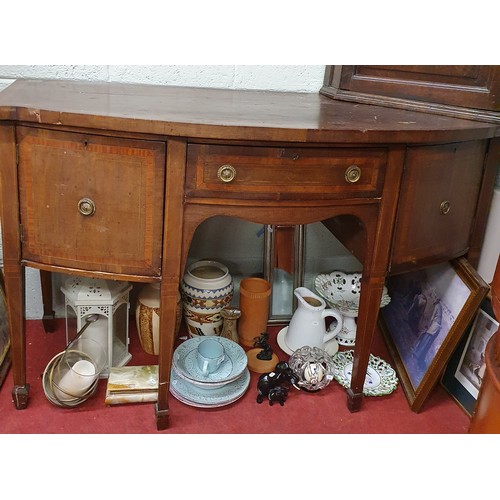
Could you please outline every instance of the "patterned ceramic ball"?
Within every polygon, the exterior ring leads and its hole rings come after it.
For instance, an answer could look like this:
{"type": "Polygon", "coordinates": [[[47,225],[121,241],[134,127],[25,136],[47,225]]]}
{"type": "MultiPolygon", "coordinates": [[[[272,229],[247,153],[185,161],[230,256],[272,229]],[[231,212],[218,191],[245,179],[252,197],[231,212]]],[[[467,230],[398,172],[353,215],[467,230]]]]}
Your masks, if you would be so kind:
{"type": "Polygon", "coordinates": [[[306,364],[304,368],[303,377],[308,383],[316,385],[324,379],[325,371],[321,364],[312,362],[306,364]]]}

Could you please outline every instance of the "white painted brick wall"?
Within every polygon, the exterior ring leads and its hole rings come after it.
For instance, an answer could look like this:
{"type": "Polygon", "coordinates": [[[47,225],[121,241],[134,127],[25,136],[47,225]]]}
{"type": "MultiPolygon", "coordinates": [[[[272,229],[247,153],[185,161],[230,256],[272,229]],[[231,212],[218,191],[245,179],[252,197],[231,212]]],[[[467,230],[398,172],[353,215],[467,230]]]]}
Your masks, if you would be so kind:
{"type": "Polygon", "coordinates": [[[169,65],[112,65],[108,66],[84,65],[34,65],[30,66],[22,65],[0,65],[0,79],[33,78],[81,80],[92,81],[102,81],[202,87],[241,89],[251,89],[285,91],[312,92],[317,92],[322,84],[325,66],[321,65],[169,65]]]}

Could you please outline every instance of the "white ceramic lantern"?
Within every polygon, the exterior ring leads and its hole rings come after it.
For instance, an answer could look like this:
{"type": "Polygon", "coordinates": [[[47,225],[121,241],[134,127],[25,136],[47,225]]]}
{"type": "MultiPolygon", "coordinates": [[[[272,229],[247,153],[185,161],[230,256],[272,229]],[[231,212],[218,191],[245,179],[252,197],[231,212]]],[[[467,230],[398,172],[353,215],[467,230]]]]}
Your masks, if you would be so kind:
{"type": "Polygon", "coordinates": [[[129,344],[129,293],[132,287],[128,282],[107,280],[95,278],[70,277],[60,289],[65,296],[66,324],[66,342],[70,343],[86,323],[86,318],[91,315],[99,315],[98,319],[88,324],[85,330],[82,334],[82,338],[90,338],[100,343],[106,352],[107,366],[101,373],[102,378],[108,377],[110,367],[118,367],[126,365],[131,358],[128,348],[129,344]]]}

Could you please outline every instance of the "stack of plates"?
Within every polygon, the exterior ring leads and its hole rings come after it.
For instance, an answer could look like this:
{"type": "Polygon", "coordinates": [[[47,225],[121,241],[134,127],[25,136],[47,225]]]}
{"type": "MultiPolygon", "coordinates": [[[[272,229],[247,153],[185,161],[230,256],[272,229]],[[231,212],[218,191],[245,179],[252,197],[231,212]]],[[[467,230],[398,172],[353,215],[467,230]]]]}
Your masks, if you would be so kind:
{"type": "Polygon", "coordinates": [[[175,398],[184,403],[193,406],[207,408],[224,406],[232,403],[242,397],[248,388],[250,381],[250,375],[247,365],[246,353],[240,345],[233,341],[222,337],[214,337],[223,345],[226,357],[216,372],[204,376],[198,366],[196,357],[198,345],[207,337],[200,336],[191,338],[182,343],[174,352],[171,375],[170,391],[175,398]]]}

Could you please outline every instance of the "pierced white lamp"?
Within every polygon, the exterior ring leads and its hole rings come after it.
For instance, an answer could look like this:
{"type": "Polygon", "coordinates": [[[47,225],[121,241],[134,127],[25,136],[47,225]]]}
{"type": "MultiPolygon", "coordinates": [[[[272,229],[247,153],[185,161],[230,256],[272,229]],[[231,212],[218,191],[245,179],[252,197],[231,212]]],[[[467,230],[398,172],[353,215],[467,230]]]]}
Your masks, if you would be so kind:
{"type": "Polygon", "coordinates": [[[118,367],[126,365],[132,357],[129,351],[129,311],[130,307],[129,294],[132,287],[128,282],[107,280],[97,278],[71,277],[60,287],[65,297],[66,337],[67,344],[71,341],[85,324],[85,319],[90,315],[96,314],[100,317],[94,322],[90,323],[82,335],[82,337],[90,338],[100,343],[106,353],[107,366],[101,373],[101,378],[108,378],[110,367],[118,367]],[[76,329],[72,327],[76,316],[76,329]]]}

